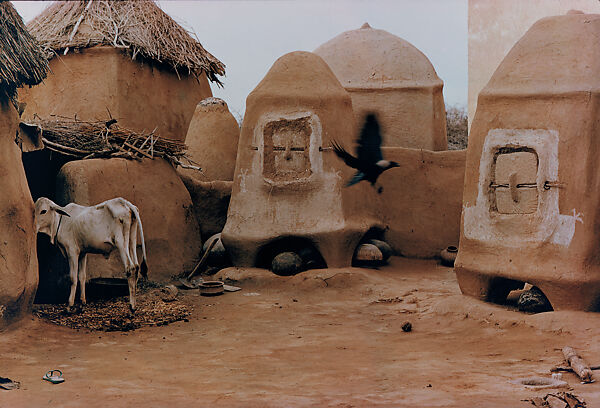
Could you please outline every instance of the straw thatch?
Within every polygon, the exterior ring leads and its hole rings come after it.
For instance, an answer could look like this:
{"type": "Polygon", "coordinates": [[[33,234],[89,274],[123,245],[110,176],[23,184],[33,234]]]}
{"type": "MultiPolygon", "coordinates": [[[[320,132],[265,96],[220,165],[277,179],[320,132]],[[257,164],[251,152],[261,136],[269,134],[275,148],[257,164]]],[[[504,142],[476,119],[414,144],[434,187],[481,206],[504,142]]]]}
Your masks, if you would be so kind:
{"type": "Polygon", "coordinates": [[[0,99],[8,98],[14,99],[18,87],[37,84],[45,78],[48,68],[48,64],[40,47],[36,40],[28,33],[22,20],[10,2],[0,0],[0,99]]]}
{"type": "Polygon", "coordinates": [[[42,45],[48,54],[49,59],[58,54],[66,54],[69,49],[78,49],[101,45],[107,45],[128,50],[133,59],[138,56],[170,66],[178,74],[182,71],[199,78],[204,72],[212,82],[223,85],[217,77],[225,74],[225,65],[203,48],[201,44],[164,12],[151,0],[110,1],[88,0],[90,1],[56,1],[28,24],[29,31],[42,45]]]}
{"type": "Polygon", "coordinates": [[[161,157],[176,165],[199,170],[199,167],[183,164],[183,160],[192,163],[194,162],[185,155],[187,147],[184,143],[173,140],[162,138],[153,132],[138,132],[117,126],[116,120],[91,122],[54,116],[50,119],[37,119],[30,123],[24,122],[20,124],[22,130],[35,128],[40,135],[44,148],[77,159],[106,158],[120,157],[130,159],[135,159],[161,157]]]}

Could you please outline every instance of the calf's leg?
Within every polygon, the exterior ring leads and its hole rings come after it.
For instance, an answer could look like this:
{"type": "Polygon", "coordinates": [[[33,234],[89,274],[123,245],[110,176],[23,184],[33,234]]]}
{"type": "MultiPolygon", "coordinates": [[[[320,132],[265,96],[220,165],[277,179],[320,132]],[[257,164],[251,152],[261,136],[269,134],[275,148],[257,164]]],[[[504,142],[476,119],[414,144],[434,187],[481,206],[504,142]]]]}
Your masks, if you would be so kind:
{"type": "Polygon", "coordinates": [[[86,299],[86,272],[87,258],[87,254],[81,254],[79,258],[78,269],[78,273],[80,289],[80,298],[83,305],[87,304],[86,299]]]}
{"type": "MultiPolygon", "coordinates": [[[[129,288],[130,308],[133,313],[136,306],[135,297],[137,281],[137,271],[130,257],[129,251],[126,246],[129,242],[124,240],[123,234],[118,234],[115,238],[115,244],[117,248],[125,270],[126,275],[128,280],[129,288]]],[[[129,239],[129,236],[126,237],[129,239]]]]}
{"type": "Polygon", "coordinates": [[[78,277],[78,263],[79,253],[76,251],[72,250],[67,252],[70,272],[71,283],[71,287],[70,294],[68,302],[68,309],[71,310],[74,304],[75,297],[78,277]]]}

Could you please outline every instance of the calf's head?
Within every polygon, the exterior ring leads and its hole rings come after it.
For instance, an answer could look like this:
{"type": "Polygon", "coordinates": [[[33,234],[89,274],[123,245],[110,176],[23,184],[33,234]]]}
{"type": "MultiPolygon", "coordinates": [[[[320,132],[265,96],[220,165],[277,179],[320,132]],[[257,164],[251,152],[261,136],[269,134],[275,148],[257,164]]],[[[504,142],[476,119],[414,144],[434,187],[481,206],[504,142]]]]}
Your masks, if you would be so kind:
{"type": "Polygon", "coordinates": [[[35,206],[36,233],[43,233],[49,236],[52,244],[54,244],[55,237],[58,229],[61,215],[68,216],[70,215],[52,201],[45,197],[41,197],[36,201],[35,206]]]}

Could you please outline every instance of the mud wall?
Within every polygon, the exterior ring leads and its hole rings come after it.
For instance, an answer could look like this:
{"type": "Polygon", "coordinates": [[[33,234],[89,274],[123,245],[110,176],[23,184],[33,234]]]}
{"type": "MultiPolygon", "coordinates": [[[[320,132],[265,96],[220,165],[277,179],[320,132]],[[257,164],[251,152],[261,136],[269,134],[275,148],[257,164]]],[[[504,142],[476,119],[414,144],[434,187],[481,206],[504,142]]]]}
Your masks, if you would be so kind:
{"type": "Polygon", "coordinates": [[[182,75],[180,80],[174,72],[162,68],[132,60],[127,54],[111,47],[97,46],[53,58],[50,62],[50,72],[44,82],[34,87],[19,90],[20,101],[28,103],[24,113],[24,118],[31,118],[35,113],[44,119],[52,115],[58,115],[85,120],[108,120],[109,114],[118,121],[118,125],[140,131],[151,131],[157,127],[157,134],[163,137],[184,141],[197,102],[212,95],[208,81],[204,75],[199,81],[192,77],[182,75]]]}
{"type": "Polygon", "coordinates": [[[0,196],[0,234],[2,238],[0,242],[0,330],[30,310],[38,283],[38,277],[36,249],[36,238],[33,202],[29,191],[25,174],[21,160],[21,153],[14,141],[18,123],[18,116],[12,104],[4,100],[0,104],[0,188],[2,192],[0,196]]]}
{"type": "Polygon", "coordinates": [[[409,257],[427,258],[439,256],[441,250],[450,245],[458,246],[459,241],[466,154],[466,150],[437,152],[423,150],[399,148],[383,148],[383,154],[386,159],[398,162],[401,166],[385,172],[379,177],[379,182],[383,187],[383,191],[377,199],[378,216],[386,227],[385,238],[397,254],[409,257]]]}
{"type": "MultiPolygon", "coordinates": [[[[191,270],[197,262],[202,246],[200,232],[193,210],[190,196],[175,170],[163,159],[145,159],[141,162],[131,161],[124,159],[92,159],[67,163],[61,170],[57,178],[57,204],[62,205],[72,202],[82,205],[94,205],[111,198],[122,197],[128,200],[138,207],[144,230],[150,280],[165,282],[173,276],[191,270]]],[[[123,277],[124,271],[117,252],[113,251],[107,261],[100,255],[90,255],[88,262],[88,278],[99,277],[123,277]]]]}

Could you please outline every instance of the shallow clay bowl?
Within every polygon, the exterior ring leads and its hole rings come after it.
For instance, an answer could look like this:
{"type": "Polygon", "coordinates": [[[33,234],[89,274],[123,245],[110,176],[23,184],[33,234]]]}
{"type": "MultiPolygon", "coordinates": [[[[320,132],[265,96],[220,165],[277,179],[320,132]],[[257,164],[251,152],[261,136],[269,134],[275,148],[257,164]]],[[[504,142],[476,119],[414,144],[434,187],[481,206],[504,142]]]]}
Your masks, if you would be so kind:
{"type": "Polygon", "coordinates": [[[200,294],[204,296],[215,296],[220,295],[224,293],[224,286],[223,282],[217,281],[204,281],[199,286],[200,294]]]}

